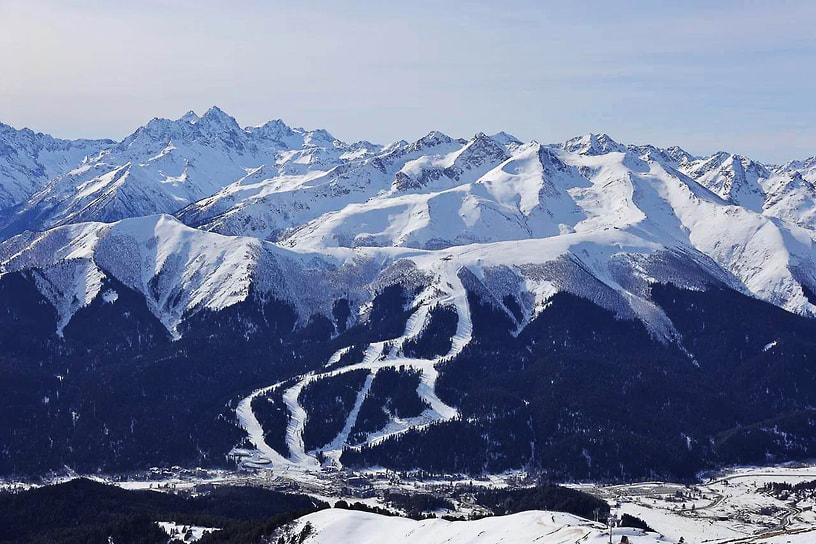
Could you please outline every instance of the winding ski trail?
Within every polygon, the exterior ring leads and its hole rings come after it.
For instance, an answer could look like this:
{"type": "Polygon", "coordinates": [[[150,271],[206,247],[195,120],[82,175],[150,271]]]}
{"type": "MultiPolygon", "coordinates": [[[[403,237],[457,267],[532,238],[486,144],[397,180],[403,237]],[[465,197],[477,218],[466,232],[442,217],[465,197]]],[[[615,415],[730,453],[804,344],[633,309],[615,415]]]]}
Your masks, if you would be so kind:
{"type": "MultiPolygon", "coordinates": [[[[253,449],[234,448],[233,452],[242,458],[242,463],[248,467],[295,468],[319,470],[320,464],[316,456],[317,450],[322,451],[329,463],[340,466],[340,456],[344,448],[375,444],[412,429],[422,428],[436,422],[451,420],[458,416],[458,410],[442,401],[436,394],[436,384],[439,374],[436,366],[440,361],[454,357],[471,341],[472,325],[466,290],[458,276],[458,271],[452,268],[439,271],[445,281],[438,282],[418,295],[413,304],[416,309],[407,320],[404,333],[397,338],[371,343],[367,346],[362,362],[330,370],[309,372],[298,377],[293,385],[287,380],[256,390],[239,402],[236,412],[239,423],[244,430],[253,449]],[[392,416],[385,427],[367,436],[364,443],[349,445],[349,436],[355,426],[360,409],[370,389],[377,372],[382,369],[400,367],[416,370],[422,373],[416,394],[428,406],[419,416],[402,419],[392,416]],[[307,384],[357,370],[367,370],[369,374],[358,392],[342,429],[331,442],[313,451],[306,451],[303,440],[303,433],[309,416],[300,402],[301,392],[307,384]],[[457,328],[449,351],[444,355],[430,359],[412,358],[402,354],[403,345],[408,340],[419,336],[428,322],[430,308],[437,304],[454,306],[457,314],[457,328]],[[265,429],[252,410],[252,402],[256,398],[270,393],[281,387],[286,387],[281,396],[290,416],[284,438],[290,454],[286,458],[267,444],[264,437],[265,429]],[[390,343],[390,349],[385,353],[385,345],[390,343]],[[440,291],[440,284],[446,290],[440,291]]],[[[327,368],[336,363],[349,348],[344,347],[333,354],[322,368],[327,368]]]]}

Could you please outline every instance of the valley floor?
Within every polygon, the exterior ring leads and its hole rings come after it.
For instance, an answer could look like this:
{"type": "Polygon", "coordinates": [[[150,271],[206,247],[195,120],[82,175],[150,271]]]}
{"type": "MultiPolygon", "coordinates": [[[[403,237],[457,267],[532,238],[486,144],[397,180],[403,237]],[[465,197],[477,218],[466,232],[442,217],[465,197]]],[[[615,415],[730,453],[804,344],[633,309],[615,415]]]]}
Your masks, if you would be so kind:
{"type": "Polygon", "coordinates": [[[772,484],[807,484],[816,481],[816,466],[783,465],[774,467],[756,467],[732,469],[693,486],[688,486],[663,482],[653,482],[608,486],[585,484],[573,486],[603,498],[613,505],[613,512],[619,516],[626,514],[638,517],[672,541],[684,538],[686,542],[746,543],[795,543],[816,542],[816,514],[813,510],[816,498],[813,491],[797,493],[774,493],[766,487],[772,484]]]}
{"type": "MultiPolygon", "coordinates": [[[[397,543],[474,542],[537,542],[541,543],[608,542],[607,525],[567,514],[533,511],[469,521],[463,520],[485,514],[478,505],[468,501],[466,489],[522,487],[535,483],[523,473],[510,473],[477,479],[430,479],[411,474],[377,471],[364,472],[308,473],[296,470],[288,474],[266,469],[248,472],[155,469],[141,477],[103,479],[127,489],[151,489],[159,491],[202,491],[218,485],[247,485],[305,493],[332,503],[340,499],[394,509],[385,499],[387,493],[425,494],[446,499],[453,508],[441,508],[431,513],[456,517],[464,521],[448,521],[438,518],[419,521],[350,510],[336,509],[321,511],[299,519],[286,529],[291,534],[299,534],[309,522],[313,536],[307,542],[393,542],[397,543]]],[[[787,464],[778,466],[733,468],[711,476],[692,486],[668,482],[644,482],[615,485],[585,483],[567,485],[603,499],[611,505],[613,515],[619,520],[625,513],[639,518],[655,531],[651,533],[620,527],[613,528],[613,542],[617,543],[624,534],[634,543],[670,542],[709,543],[799,544],[816,542],[816,464],[787,464]]],[[[2,488],[11,489],[24,487],[22,483],[4,482],[2,488]]]]}

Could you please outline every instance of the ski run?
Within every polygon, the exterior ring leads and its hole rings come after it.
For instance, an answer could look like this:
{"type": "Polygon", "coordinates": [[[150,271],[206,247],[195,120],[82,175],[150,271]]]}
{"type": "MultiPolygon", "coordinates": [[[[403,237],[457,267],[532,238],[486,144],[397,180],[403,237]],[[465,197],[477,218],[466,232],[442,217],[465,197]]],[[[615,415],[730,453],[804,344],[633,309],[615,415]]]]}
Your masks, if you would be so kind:
{"type": "MultiPolygon", "coordinates": [[[[407,321],[403,335],[397,338],[370,343],[360,363],[325,371],[313,371],[297,377],[294,385],[286,386],[293,380],[286,380],[256,390],[240,401],[236,410],[238,420],[254,449],[235,448],[232,453],[247,467],[319,470],[321,466],[316,455],[318,450],[306,451],[302,437],[309,417],[300,402],[301,393],[308,384],[358,370],[369,371],[342,429],[332,441],[319,449],[326,458],[325,464],[340,468],[340,457],[344,448],[372,445],[412,429],[421,429],[433,423],[452,420],[458,416],[457,409],[444,403],[434,391],[439,373],[436,367],[439,362],[455,357],[471,341],[472,325],[466,290],[454,265],[450,265],[443,271],[444,279],[437,284],[448,288],[440,294],[438,289],[427,289],[419,294],[412,303],[413,312],[407,321]],[[416,394],[428,407],[419,416],[402,419],[392,416],[390,421],[383,429],[369,434],[363,444],[351,445],[348,440],[360,410],[377,372],[385,368],[399,369],[401,367],[418,371],[422,374],[416,394]],[[452,339],[451,348],[447,354],[431,359],[409,358],[402,353],[405,341],[419,337],[429,319],[429,310],[437,304],[454,306],[458,317],[456,334],[452,339]],[[253,411],[252,404],[255,398],[269,394],[285,386],[282,397],[290,418],[284,435],[289,454],[286,458],[267,444],[264,438],[265,430],[253,411]],[[391,349],[384,353],[385,344],[390,344],[391,349]]],[[[333,366],[349,348],[344,347],[333,354],[322,368],[333,366]]]]}

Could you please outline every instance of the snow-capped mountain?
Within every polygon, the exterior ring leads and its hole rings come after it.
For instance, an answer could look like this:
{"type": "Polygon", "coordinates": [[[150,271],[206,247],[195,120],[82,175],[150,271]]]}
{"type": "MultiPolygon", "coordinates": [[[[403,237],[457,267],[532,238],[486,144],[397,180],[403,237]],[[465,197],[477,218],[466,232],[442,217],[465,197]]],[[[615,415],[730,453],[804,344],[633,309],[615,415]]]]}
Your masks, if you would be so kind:
{"type": "Polygon", "coordinates": [[[809,161],[795,161],[782,167],[767,166],[740,155],[719,152],[709,157],[686,161],[680,166],[680,170],[728,202],[749,210],[780,219],[811,229],[815,228],[813,203],[816,199],[816,173],[808,165],[809,161]]]}
{"type": "Polygon", "coordinates": [[[92,161],[99,153],[111,147],[115,143],[110,140],[66,140],[54,138],[48,135],[34,132],[28,129],[17,130],[10,126],[0,123],[0,217],[5,210],[23,202],[42,188],[52,179],[88,161],[92,161]]]}
{"type": "Polygon", "coordinates": [[[85,221],[110,221],[159,213],[173,213],[191,203],[211,195],[226,186],[245,177],[250,172],[264,166],[279,173],[294,171],[301,173],[320,164],[334,165],[342,154],[360,150],[339,142],[326,132],[290,128],[278,120],[258,127],[240,128],[236,121],[214,106],[200,117],[191,111],[176,120],[154,119],[115,145],[109,145],[99,153],[85,161],[75,160],[71,166],[50,176],[47,184],[2,220],[2,230],[7,236],[26,230],[41,230],[54,226],[85,221]]]}
{"type": "Polygon", "coordinates": [[[204,461],[211,455],[241,459],[245,465],[319,471],[321,464],[477,471],[536,465],[565,476],[696,472],[718,459],[749,463],[734,442],[762,434],[764,452],[803,456],[816,451],[809,425],[801,422],[816,401],[810,361],[816,329],[816,164],[812,158],[775,167],[727,152],[700,158],[676,147],[620,144],[606,134],[581,136],[560,144],[524,143],[506,133],[459,139],[434,131],[415,141],[343,143],[324,130],[295,129],[278,120],[247,129],[214,107],[201,117],[191,112],[176,120],[154,119],[120,142],[62,142],[18,131],[12,152],[3,147],[0,184],[9,196],[0,220],[0,362],[13,361],[10,372],[26,395],[0,429],[0,470],[16,471],[21,458],[49,467],[93,461],[92,450],[122,469],[132,462],[204,461]],[[600,428],[627,434],[657,460],[653,467],[617,450],[600,428]],[[607,386],[636,394],[626,400],[642,407],[638,417],[606,407],[607,386]],[[696,392],[725,379],[735,382],[698,405],[717,417],[699,417],[696,392]],[[442,442],[443,460],[427,447],[441,431],[461,438],[442,442]],[[315,383],[326,395],[308,393],[315,383]]]}
{"type": "Polygon", "coordinates": [[[770,172],[762,165],[743,156],[730,154],[723,152],[718,152],[710,157],[685,164],[682,169],[688,175],[725,200],[753,211],[761,211],[765,201],[765,193],[760,182],[770,177],[770,172]]]}
{"type": "MultiPolygon", "coordinates": [[[[251,284],[266,282],[265,256],[283,252],[314,257],[319,262],[379,261],[381,270],[404,258],[441,282],[450,280],[428,263],[436,259],[471,268],[478,278],[490,277],[496,269],[509,269],[513,293],[527,312],[520,322],[530,320],[551,294],[574,285],[553,262],[576,262],[593,276],[600,290],[615,293],[614,310],[639,317],[664,334],[672,328],[651,308],[647,293],[630,285],[662,280],[642,271],[650,266],[628,264],[630,278],[616,277],[618,260],[631,261],[634,255],[681,256],[708,277],[797,313],[815,314],[816,275],[813,223],[816,212],[816,190],[808,179],[813,161],[792,162],[783,167],[769,167],[739,155],[720,153],[699,159],[680,149],[619,144],[606,134],[578,136],[560,145],[524,144],[505,133],[462,140],[434,131],[412,143],[401,141],[383,147],[366,141],[346,145],[323,130],[294,129],[279,120],[243,130],[233,118],[214,106],[200,117],[191,111],[177,120],[154,119],[117,144],[108,145],[64,174],[59,174],[8,217],[5,233],[66,225],[43,234],[25,233],[0,245],[3,270],[50,269],[85,263],[79,271],[52,273],[70,279],[72,286],[43,287],[65,320],[100,293],[99,278],[110,273],[148,298],[148,306],[171,331],[198,308],[221,308],[246,297],[251,284]],[[139,251],[126,255],[135,262],[125,265],[103,240],[118,239],[134,224],[155,234],[127,245],[137,247],[162,242],[161,252],[175,256],[181,279],[159,295],[151,286],[153,276],[166,278],[163,259],[138,257],[139,251]],[[205,253],[213,239],[239,248],[240,258],[205,253]],[[209,261],[206,285],[184,280],[199,277],[201,263],[209,261]],[[534,282],[524,270],[547,264],[534,282]],[[174,219],[146,217],[173,212],[186,227],[174,219]],[[161,237],[171,230],[188,234],[161,237]],[[150,273],[132,272],[141,265],[150,273]],[[478,263],[466,256],[480,254],[478,263]]],[[[301,305],[278,284],[277,297],[301,305]]],[[[328,300],[309,307],[327,313],[332,305],[328,300]]]]}
{"type": "Polygon", "coordinates": [[[118,295],[115,290],[105,289],[105,279],[109,277],[143,296],[149,310],[175,335],[182,320],[202,310],[218,311],[247,299],[251,291],[271,293],[278,299],[293,304],[305,318],[317,312],[330,313],[333,300],[367,279],[360,266],[348,265],[357,272],[347,284],[337,279],[342,261],[329,255],[292,251],[249,237],[229,237],[187,227],[170,215],[154,215],[108,223],[88,222],[53,228],[43,233],[27,232],[1,243],[0,250],[4,257],[0,267],[0,274],[31,270],[37,286],[58,312],[60,331],[67,325],[74,313],[98,298],[115,305],[118,295]],[[306,288],[321,285],[321,289],[306,288]]]}

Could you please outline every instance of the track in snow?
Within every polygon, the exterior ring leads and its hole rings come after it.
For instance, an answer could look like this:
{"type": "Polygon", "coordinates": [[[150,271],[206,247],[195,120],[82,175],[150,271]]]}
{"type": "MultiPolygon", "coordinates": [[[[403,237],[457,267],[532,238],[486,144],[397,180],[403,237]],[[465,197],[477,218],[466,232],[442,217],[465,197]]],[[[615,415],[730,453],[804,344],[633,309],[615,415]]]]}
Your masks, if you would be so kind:
{"type": "MultiPolygon", "coordinates": [[[[416,417],[404,419],[393,417],[385,428],[368,435],[364,443],[353,447],[359,448],[367,444],[375,444],[406,431],[425,427],[436,422],[451,420],[458,415],[457,409],[446,404],[436,395],[435,389],[438,373],[436,366],[440,361],[457,355],[471,340],[472,326],[466,291],[454,269],[441,271],[446,280],[435,285],[434,290],[442,283],[448,291],[434,296],[427,295],[433,290],[428,289],[419,295],[414,303],[418,307],[408,319],[403,336],[369,344],[360,363],[323,372],[315,371],[299,376],[295,384],[283,391],[283,399],[290,416],[286,432],[286,443],[290,451],[288,459],[269,446],[264,439],[264,429],[252,410],[252,401],[260,395],[265,395],[285,385],[281,382],[254,391],[239,403],[236,412],[240,425],[246,432],[254,450],[236,449],[232,451],[241,458],[244,465],[254,467],[319,469],[320,465],[315,455],[316,451],[306,452],[302,438],[308,415],[299,402],[301,391],[309,383],[360,369],[368,370],[369,374],[359,392],[343,428],[331,442],[319,448],[330,462],[337,466],[343,449],[349,446],[348,437],[356,422],[359,411],[376,374],[380,369],[404,367],[421,371],[421,377],[417,392],[419,396],[429,407],[416,417]],[[416,359],[401,355],[403,343],[419,335],[429,318],[429,309],[436,304],[446,304],[455,306],[458,315],[457,330],[452,340],[451,348],[447,354],[431,359],[416,359]],[[393,346],[388,355],[382,356],[386,342],[393,346]]],[[[340,349],[330,357],[324,368],[336,362],[349,348],[340,349]]]]}

